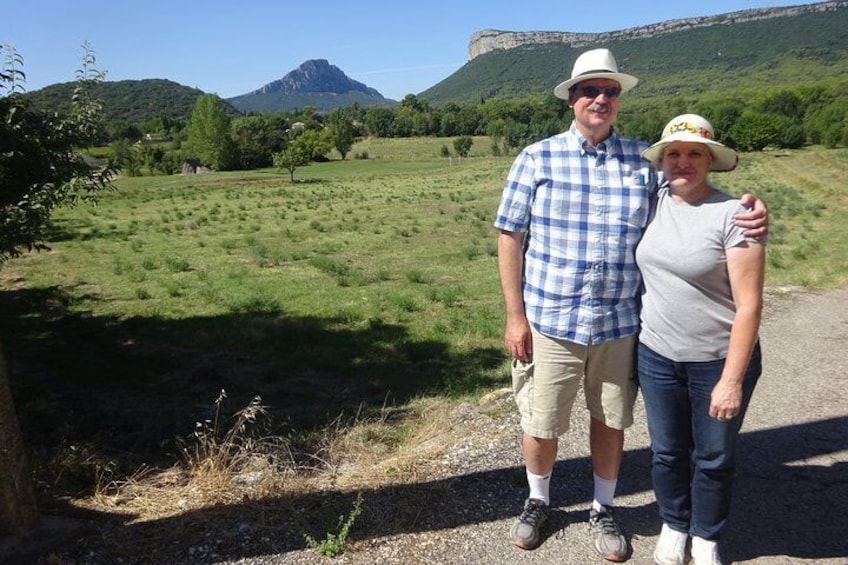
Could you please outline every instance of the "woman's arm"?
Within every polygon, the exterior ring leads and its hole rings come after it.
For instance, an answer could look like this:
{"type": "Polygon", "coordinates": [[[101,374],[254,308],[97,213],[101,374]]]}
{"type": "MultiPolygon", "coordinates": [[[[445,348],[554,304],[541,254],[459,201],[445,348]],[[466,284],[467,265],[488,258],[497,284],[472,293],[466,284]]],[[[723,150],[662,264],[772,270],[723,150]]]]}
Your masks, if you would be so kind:
{"type": "Polygon", "coordinates": [[[759,243],[745,242],[726,251],[727,265],[736,312],[730,336],[730,345],[722,374],[719,382],[713,390],[709,414],[712,418],[729,419],[738,415],[742,400],[742,382],[756,342],[762,313],[765,263],[765,247],[759,243]]]}

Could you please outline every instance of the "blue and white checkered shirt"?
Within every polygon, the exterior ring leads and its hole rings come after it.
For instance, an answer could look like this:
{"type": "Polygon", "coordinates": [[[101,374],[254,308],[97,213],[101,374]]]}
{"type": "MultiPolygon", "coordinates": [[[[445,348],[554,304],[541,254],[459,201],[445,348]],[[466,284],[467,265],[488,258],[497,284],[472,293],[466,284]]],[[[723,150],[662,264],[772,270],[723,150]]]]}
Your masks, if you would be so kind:
{"type": "Polygon", "coordinates": [[[573,123],[568,131],[530,145],[515,160],[508,175],[494,225],[498,229],[513,232],[529,232],[525,243],[523,295],[528,322],[541,334],[585,345],[612,340],[635,334],[639,326],[639,294],[641,279],[634,258],[635,250],[648,218],[650,196],[656,189],[656,172],[639,155],[648,145],[614,133],[596,147],[589,144],[573,123]]]}

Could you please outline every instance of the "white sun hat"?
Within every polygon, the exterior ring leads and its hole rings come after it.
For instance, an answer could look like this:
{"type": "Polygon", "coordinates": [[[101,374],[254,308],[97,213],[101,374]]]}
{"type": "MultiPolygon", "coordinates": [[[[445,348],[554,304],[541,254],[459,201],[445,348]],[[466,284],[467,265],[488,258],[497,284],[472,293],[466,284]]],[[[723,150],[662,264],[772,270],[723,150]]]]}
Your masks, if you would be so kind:
{"type": "Polygon", "coordinates": [[[635,87],[638,82],[637,78],[631,75],[619,73],[617,64],[613,55],[608,49],[601,48],[588,51],[581,54],[575,61],[570,79],[563,82],[554,88],[554,93],[556,97],[567,100],[569,96],[569,89],[576,84],[585,80],[596,78],[607,78],[618,82],[623,93],[635,87]]]}
{"type": "Polygon", "coordinates": [[[664,149],[669,144],[677,141],[699,143],[705,144],[713,157],[710,171],[730,171],[736,168],[738,161],[738,155],[734,150],[716,141],[713,127],[706,119],[699,115],[693,114],[684,114],[675,117],[664,127],[660,140],[641,153],[642,158],[651,162],[654,166],[658,166],[664,149]]]}

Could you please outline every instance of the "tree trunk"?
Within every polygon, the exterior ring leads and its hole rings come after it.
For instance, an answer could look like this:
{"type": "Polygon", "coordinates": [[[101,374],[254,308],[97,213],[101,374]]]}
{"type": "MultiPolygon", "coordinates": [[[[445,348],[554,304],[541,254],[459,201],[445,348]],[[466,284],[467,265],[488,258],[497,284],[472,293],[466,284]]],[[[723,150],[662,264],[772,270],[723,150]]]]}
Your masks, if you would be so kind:
{"type": "Polygon", "coordinates": [[[9,379],[9,374],[2,347],[0,342],[0,537],[10,536],[20,536],[35,531],[39,525],[39,517],[34,487],[15,409],[9,379]]]}

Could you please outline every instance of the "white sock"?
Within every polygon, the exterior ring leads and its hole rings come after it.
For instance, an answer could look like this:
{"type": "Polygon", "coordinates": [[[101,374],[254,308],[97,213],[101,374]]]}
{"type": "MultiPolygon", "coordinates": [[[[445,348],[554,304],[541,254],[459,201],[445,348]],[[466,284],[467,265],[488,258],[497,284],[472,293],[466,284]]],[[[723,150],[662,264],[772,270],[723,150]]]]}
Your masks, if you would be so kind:
{"type": "Polygon", "coordinates": [[[547,505],[549,505],[549,498],[550,482],[552,473],[548,473],[545,475],[536,475],[528,470],[526,473],[530,491],[529,498],[541,500],[547,505]]]}
{"type": "Polygon", "coordinates": [[[600,511],[602,506],[612,507],[616,488],[617,486],[617,479],[610,480],[602,478],[595,473],[593,473],[594,477],[594,499],[592,504],[592,508],[597,511],[600,511]]]}

